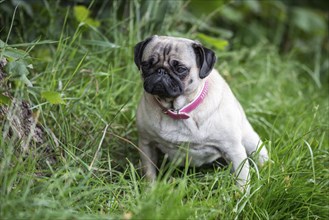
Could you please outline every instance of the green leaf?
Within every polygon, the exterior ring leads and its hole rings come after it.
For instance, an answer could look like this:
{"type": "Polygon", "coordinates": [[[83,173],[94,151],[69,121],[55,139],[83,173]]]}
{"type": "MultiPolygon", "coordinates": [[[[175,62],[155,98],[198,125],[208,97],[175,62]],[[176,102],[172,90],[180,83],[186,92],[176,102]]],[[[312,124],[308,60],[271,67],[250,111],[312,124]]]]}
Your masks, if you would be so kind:
{"type": "Polygon", "coordinates": [[[4,56],[9,60],[26,59],[24,60],[31,59],[31,58],[26,51],[14,48],[11,46],[10,46],[1,40],[0,41],[0,54],[4,56]]]}
{"type": "Polygon", "coordinates": [[[79,5],[74,7],[74,15],[78,22],[87,24],[87,25],[95,27],[99,27],[100,26],[100,22],[96,20],[89,17],[90,13],[90,12],[85,6],[79,5]]]}
{"type": "Polygon", "coordinates": [[[212,46],[219,50],[225,50],[228,45],[228,41],[223,39],[215,38],[211,37],[201,33],[197,34],[197,36],[199,39],[207,44],[212,46]]]}
{"type": "Polygon", "coordinates": [[[0,49],[4,48],[7,44],[0,39],[0,49]]]}
{"type": "Polygon", "coordinates": [[[29,65],[26,65],[24,61],[18,60],[19,61],[15,61],[7,62],[9,63],[5,66],[5,70],[12,78],[17,79],[21,81],[26,85],[30,87],[33,87],[33,85],[30,80],[26,77],[29,73],[28,69],[29,65]]]}
{"type": "Polygon", "coordinates": [[[326,34],[327,28],[326,21],[324,17],[320,14],[315,12],[315,11],[305,8],[299,8],[297,7],[293,9],[293,12],[292,23],[300,29],[304,31],[309,34],[319,35],[323,36],[326,34]]]}
{"type": "MultiPolygon", "coordinates": [[[[59,42],[60,41],[49,40],[45,40],[39,41],[38,39],[38,41],[27,43],[20,43],[8,45],[11,47],[26,47],[40,45],[55,44],[59,42]]],[[[1,41],[0,39],[0,41],[0,49],[2,44],[1,41]]]]}
{"type": "Polygon", "coordinates": [[[244,4],[248,9],[249,10],[253,12],[258,14],[258,12],[259,14],[261,10],[261,6],[259,1],[245,1],[243,2],[244,4]]]}
{"type": "Polygon", "coordinates": [[[3,105],[9,105],[11,103],[11,99],[8,97],[0,93],[0,106],[3,105]]]}
{"type": "Polygon", "coordinates": [[[14,60],[23,59],[27,61],[30,61],[31,57],[28,54],[28,53],[23,50],[18,49],[7,46],[8,47],[3,46],[5,47],[1,48],[0,49],[1,54],[10,60],[14,60]]]}
{"type": "Polygon", "coordinates": [[[188,5],[189,10],[190,10],[198,17],[200,17],[206,14],[207,15],[211,13],[217,9],[223,7],[224,5],[229,3],[229,0],[218,0],[214,1],[212,0],[205,2],[206,1],[195,0],[191,0],[189,4],[188,5]]]}
{"type": "Polygon", "coordinates": [[[86,24],[93,27],[99,27],[100,26],[100,22],[91,18],[87,18],[85,21],[86,24]]]}
{"type": "Polygon", "coordinates": [[[244,17],[244,13],[230,6],[226,5],[225,5],[221,11],[221,16],[228,20],[229,21],[231,21],[235,23],[241,23],[243,21],[244,17]]]}
{"type": "Polygon", "coordinates": [[[81,40],[81,43],[86,45],[97,46],[103,47],[114,48],[119,48],[120,46],[116,44],[111,43],[107,41],[93,40],[81,40]]]}
{"type": "Polygon", "coordinates": [[[84,22],[89,16],[90,12],[85,6],[79,5],[74,7],[74,15],[77,20],[77,21],[82,22],[84,22]]]}
{"type": "Polygon", "coordinates": [[[13,77],[20,77],[24,75],[26,75],[25,76],[29,74],[29,72],[25,63],[21,61],[10,61],[12,62],[8,62],[8,63],[5,67],[6,72],[13,77]]]}
{"type": "Polygon", "coordinates": [[[60,94],[61,93],[50,91],[44,91],[46,92],[42,92],[41,95],[44,98],[50,103],[53,104],[65,104],[65,102],[62,98],[60,94]]]}
{"type": "Polygon", "coordinates": [[[32,84],[27,77],[29,73],[28,67],[29,68],[33,69],[31,58],[26,51],[10,47],[7,44],[0,40],[0,55],[5,57],[8,61],[7,65],[4,67],[5,71],[9,74],[10,78],[18,79],[19,80],[28,86],[30,87],[34,86],[32,84]]]}
{"type": "Polygon", "coordinates": [[[27,75],[23,75],[18,79],[21,81],[26,85],[29,87],[33,87],[33,85],[26,76],[27,75]]]}

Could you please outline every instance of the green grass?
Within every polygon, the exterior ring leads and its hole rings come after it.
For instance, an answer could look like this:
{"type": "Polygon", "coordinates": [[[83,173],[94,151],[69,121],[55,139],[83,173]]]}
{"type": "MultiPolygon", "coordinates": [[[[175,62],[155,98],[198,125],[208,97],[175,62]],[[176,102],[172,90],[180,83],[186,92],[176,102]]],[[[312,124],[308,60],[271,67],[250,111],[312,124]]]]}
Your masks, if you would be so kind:
{"type": "MultiPolygon", "coordinates": [[[[58,140],[57,147],[53,136],[48,135],[48,142],[57,153],[57,164],[47,163],[44,155],[37,151],[26,156],[19,153],[19,141],[0,138],[0,219],[195,219],[329,219],[329,196],[328,82],[312,74],[316,64],[309,66],[298,61],[292,53],[282,55],[270,42],[263,41],[250,48],[239,48],[224,52],[217,51],[218,59],[216,67],[226,79],[243,106],[250,121],[266,144],[273,162],[266,165],[258,171],[253,168],[250,195],[241,195],[235,186],[229,167],[220,168],[215,167],[200,169],[175,168],[165,165],[169,171],[152,186],[140,177],[138,152],[135,145],[138,140],[135,123],[135,112],[142,90],[140,76],[133,61],[133,46],[143,38],[152,34],[172,34],[193,38],[194,32],[174,32],[181,7],[177,7],[173,16],[165,18],[160,29],[148,25],[146,20],[138,18],[138,1],[131,1],[129,5],[130,16],[118,20],[115,5],[107,18],[101,18],[102,30],[78,26],[71,15],[58,8],[48,9],[50,25],[47,31],[50,37],[42,40],[56,40],[54,44],[27,44],[22,49],[30,50],[35,70],[29,76],[34,88],[19,87],[16,92],[32,102],[36,110],[40,111],[40,123],[54,133],[58,140]],[[62,94],[66,105],[51,105],[39,95],[44,91],[56,91],[62,94]],[[63,23],[59,27],[56,15],[62,12],[63,23]]],[[[22,31],[21,36],[9,36],[9,44],[26,43],[26,33],[22,31]]],[[[152,3],[147,10],[151,13],[156,5],[152,3]]],[[[2,39],[10,33],[0,33],[2,39]]],[[[0,128],[6,126],[3,121],[0,128]]],[[[36,26],[41,24],[34,20],[36,26]]]]}

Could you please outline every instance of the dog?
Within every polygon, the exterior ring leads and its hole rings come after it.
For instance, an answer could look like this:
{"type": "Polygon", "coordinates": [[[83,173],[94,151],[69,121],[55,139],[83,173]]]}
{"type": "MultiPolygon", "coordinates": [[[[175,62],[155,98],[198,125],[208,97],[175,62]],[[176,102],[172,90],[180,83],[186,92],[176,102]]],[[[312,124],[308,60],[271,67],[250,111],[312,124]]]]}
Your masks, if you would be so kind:
{"type": "Polygon", "coordinates": [[[157,168],[158,152],[166,154],[170,160],[179,161],[183,164],[187,158],[190,165],[196,167],[213,162],[221,157],[231,163],[237,179],[237,185],[243,187],[249,183],[249,163],[247,156],[257,151],[259,165],[263,165],[268,159],[268,153],[258,135],[254,130],[247,119],[243,109],[226,82],[214,67],[216,60],[215,52],[205,47],[198,42],[190,39],[156,35],[137,43],[134,49],[134,61],[142,75],[144,91],[137,110],[137,125],[139,137],[138,145],[144,173],[147,179],[154,181],[157,175],[157,168]]]}

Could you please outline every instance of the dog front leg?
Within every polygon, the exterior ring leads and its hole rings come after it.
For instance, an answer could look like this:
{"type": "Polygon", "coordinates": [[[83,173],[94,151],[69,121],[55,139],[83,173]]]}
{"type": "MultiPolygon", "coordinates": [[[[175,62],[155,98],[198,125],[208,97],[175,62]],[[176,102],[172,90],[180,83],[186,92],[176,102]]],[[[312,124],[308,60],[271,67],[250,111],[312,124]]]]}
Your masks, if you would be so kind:
{"type": "Polygon", "coordinates": [[[243,189],[247,187],[247,185],[249,182],[249,161],[248,161],[246,152],[243,146],[240,143],[240,145],[232,147],[225,155],[230,162],[232,162],[234,172],[237,178],[237,185],[243,189]]]}
{"type": "Polygon", "coordinates": [[[150,181],[155,181],[157,173],[157,162],[158,156],[155,147],[152,147],[148,141],[139,140],[139,151],[141,159],[142,164],[142,168],[146,178],[150,181]]]}

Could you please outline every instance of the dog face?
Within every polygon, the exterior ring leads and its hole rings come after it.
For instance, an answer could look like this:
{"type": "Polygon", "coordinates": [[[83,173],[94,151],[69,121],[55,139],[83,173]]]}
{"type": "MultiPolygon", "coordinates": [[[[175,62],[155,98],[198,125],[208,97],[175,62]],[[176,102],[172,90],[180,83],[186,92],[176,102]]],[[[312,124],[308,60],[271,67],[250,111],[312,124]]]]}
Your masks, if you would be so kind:
{"type": "Polygon", "coordinates": [[[141,72],[144,83],[144,88],[146,92],[161,98],[175,98],[181,95],[194,91],[200,83],[201,79],[205,78],[211,71],[216,61],[216,58],[214,52],[204,47],[200,43],[188,39],[163,36],[153,36],[137,44],[134,49],[134,59],[135,63],[141,72]]]}

